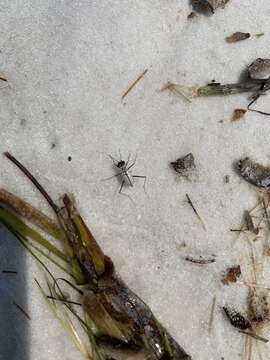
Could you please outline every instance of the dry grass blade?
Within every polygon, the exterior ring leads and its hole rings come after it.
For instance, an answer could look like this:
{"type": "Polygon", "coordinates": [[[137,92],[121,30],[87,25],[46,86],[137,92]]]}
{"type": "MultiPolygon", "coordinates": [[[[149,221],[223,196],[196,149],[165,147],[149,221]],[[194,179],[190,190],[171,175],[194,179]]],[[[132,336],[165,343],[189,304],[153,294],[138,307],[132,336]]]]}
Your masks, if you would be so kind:
{"type": "Polygon", "coordinates": [[[204,230],[207,231],[206,227],[202,219],[196,209],[194,205],[193,204],[193,203],[188,194],[186,194],[187,201],[188,203],[191,207],[196,215],[204,230]]]}
{"type": "Polygon", "coordinates": [[[129,87],[122,96],[121,99],[123,100],[129,93],[137,84],[146,74],[148,71],[148,69],[145,69],[139,76],[129,87]]]}
{"type": "MultiPolygon", "coordinates": [[[[53,314],[58,320],[61,324],[70,337],[72,341],[77,347],[84,357],[89,357],[89,352],[80,337],[71,320],[67,311],[63,306],[61,302],[59,303],[49,300],[48,297],[37,280],[35,278],[35,281],[45,301],[49,307],[53,314]]],[[[52,298],[58,299],[58,295],[52,286],[47,281],[47,285],[52,298]]]]}
{"type": "Polygon", "coordinates": [[[31,318],[29,314],[18,304],[14,301],[13,302],[13,303],[20,311],[28,320],[31,320],[31,318]]]}
{"type": "Polygon", "coordinates": [[[168,90],[178,97],[183,98],[189,102],[191,102],[192,98],[198,96],[197,91],[197,87],[187,87],[169,82],[160,90],[163,91],[168,90]]]}
{"type": "Polygon", "coordinates": [[[214,318],[215,314],[216,304],[216,296],[214,296],[212,301],[210,315],[208,326],[208,334],[210,335],[212,331],[214,318]]]}

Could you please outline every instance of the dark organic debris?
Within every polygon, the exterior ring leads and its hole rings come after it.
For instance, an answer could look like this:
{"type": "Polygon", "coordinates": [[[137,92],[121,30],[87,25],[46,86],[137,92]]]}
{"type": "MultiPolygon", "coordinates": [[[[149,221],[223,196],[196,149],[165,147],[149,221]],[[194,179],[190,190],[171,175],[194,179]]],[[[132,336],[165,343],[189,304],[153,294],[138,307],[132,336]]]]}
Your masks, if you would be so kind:
{"type": "Polygon", "coordinates": [[[195,171],[196,167],[194,157],[192,153],[190,153],[178,159],[175,161],[170,163],[175,171],[182,176],[188,179],[193,171],[194,169],[195,171]]]}
{"type": "Polygon", "coordinates": [[[270,88],[270,59],[266,59],[258,58],[248,67],[248,73],[249,77],[255,81],[263,81],[260,88],[257,92],[253,92],[253,94],[251,98],[251,102],[248,105],[248,110],[251,111],[256,112],[263,115],[270,116],[270,113],[262,111],[255,109],[251,109],[250,106],[256,102],[259,98],[259,97],[267,92],[270,88]]]}
{"type": "Polygon", "coordinates": [[[128,88],[122,96],[121,99],[123,100],[128,94],[135,86],[144,76],[148,71],[148,69],[145,69],[139,76],[128,88]]]}
{"type": "Polygon", "coordinates": [[[225,39],[227,43],[233,43],[245,40],[251,37],[250,33],[238,32],[236,32],[231,35],[225,38],[225,39]]]}
{"type": "Polygon", "coordinates": [[[246,109],[235,109],[233,115],[232,119],[233,123],[235,121],[237,121],[243,118],[247,111],[246,109]]]}
{"type": "Polygon", "coordinates": [[[270,75],[270,59],[268,59],[258,58],[248,66],[248,74],[251,79],[268,79],[270,75]]]}
{"type": "Polygon", "coordinates": [[[242,314],[233,308],[231,307],[226,307],[226,305],[223,309],[229,320],[232,325],[233,326],[237,328],[242,330],[246,330],[251,328],[251,324],[249,320],[245,318],[242,314]]]}
{"type": "Polygon", "coordinates": [[[225,6],[229,1],[230,0],[193,0],[195,1],[191,1],[191,2],[195,8],[201,11],[210,11],[213,13],[218,8],[224,8],[225,6]]]}
{"type": "Polygon", "coordinates": [[[226,183],[227,185],[230,181],[230,176],[229,175],[225,175],[224,178],[225,185],[226,183]]]}
{"type": "Polygon", "coordinates": [[[230,0],[206,0],[208,1],[203,1],[205,2],[210,6],[213,11],[218,8],[224,8],[225,6],[229,1],[230,0]]]}
{"type": "Polygon", "coordinates": [[[201,256],[198,257],[200,258],[194,258],[190,256],[186,256],[185,259],[186,261],[202,265],[213,263],[217,260],[213,257],[214,258],[204,258],[201,256]]]}
{"type": "Polygon", "coordinates": [[[270,168],[255,162],[249,158],[248,157],[238,162],[238,170],[240,175],[248,182],[258,187],[264,188],[268,188],[270,185],[270,168]]]}
{"type": "Polygon", "coordinates": [[[221,281],[222,281],[223,284],[228,285],[230,283],[235,283],[240,276],[241,274],[241,270],[240,265],[236,265],[238,266],[231,267],[226,270],[226,272],[221,281]]]}

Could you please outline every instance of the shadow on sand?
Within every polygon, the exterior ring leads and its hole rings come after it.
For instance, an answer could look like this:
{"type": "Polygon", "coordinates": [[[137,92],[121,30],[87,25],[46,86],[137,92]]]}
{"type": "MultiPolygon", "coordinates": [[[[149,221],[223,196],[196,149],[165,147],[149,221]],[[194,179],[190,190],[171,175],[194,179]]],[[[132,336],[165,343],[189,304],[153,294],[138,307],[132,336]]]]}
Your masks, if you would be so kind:
{"type": "Polygon", "coordinates": [[[27,311],[26,281],[25,270],[25,251],[16,238],[0,223],[0,360],[28,360],[28,331],[30,324],[28,319],[24,314],[14,303],[18,304],[21,308],[27,311]],[[9,271],[15,271],[18,273],[9,273],[9,271]]]}

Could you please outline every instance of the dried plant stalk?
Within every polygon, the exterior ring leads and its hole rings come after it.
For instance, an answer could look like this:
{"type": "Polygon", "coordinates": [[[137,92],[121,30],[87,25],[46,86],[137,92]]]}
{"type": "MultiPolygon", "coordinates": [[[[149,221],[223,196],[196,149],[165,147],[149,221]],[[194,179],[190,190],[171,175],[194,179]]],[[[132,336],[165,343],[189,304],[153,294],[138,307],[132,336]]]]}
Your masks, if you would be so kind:
{"type": "MultiPolygon", "coordinates": [[[[144,359],[151,360],[167,359],[176,360],[191,360],[191,356],[176,342],[165,328],[161,325],[147,305],[133,292],[127,286],[116,273],[112,260],[105,255],[81,217],[70,197],[65,194],[62,199],[64,207],[59,207],[55,204],[50,196],[22,164],[10,154],[4,154],[34,183],[46,199],[54,211],[60,227],[66,238],[62,240],[69,245],[70,251],[67,257],[45,239],[39,238],[36,232],[27,225],[21,226],[22,222],[15,214],[24,215],[31,222],[33,213],[35,218],[45,220],[43,213],[38,213],[22,200],[13,196],[2,196],[0,203],[4,205],[6,209],[0,207],[0,221],[11,231],[38,262],[42,264],[54,284],[48,284],[49,292],[48,300],[52,301],[56,317],[60,319],[67,331],[72,334],[76,344],[87,357],[96,360],[115,359],[98,343],[106,338],[106,345],[115,344],[120,350],[123,346],[131,351],[140,351],[144,359]],[[73,307],[76,302],[66,298],[54,276],[40,258],[40,254],[46,257],[58,267],[62,266],[42,249],[49,249],[56,258],[66,263],[66,272],[71,275],[71,280],[62,279],[78,292],[81,299],[83,313],[87,321],[80,317],[73,307]],[[63,304],[79,321],[89,338],[92,350],[90,355],[78,341],[76,334],[69,320],[62,317],[55,306],[56,301],[63,304]],[[15,215],[7,209],[12,207],[15,215]],[[96,330],[88,324],[89,320],[96,330]],[[12,204],[14,198],[16,205],[12,204]],[[28,213],[25,215],[23,209],[28,213]]],[[[45,221],[46,226],[54,228],[50,221],[45,221]]],[[[3,190],[2,194],[7,195],[3,190]]]]}

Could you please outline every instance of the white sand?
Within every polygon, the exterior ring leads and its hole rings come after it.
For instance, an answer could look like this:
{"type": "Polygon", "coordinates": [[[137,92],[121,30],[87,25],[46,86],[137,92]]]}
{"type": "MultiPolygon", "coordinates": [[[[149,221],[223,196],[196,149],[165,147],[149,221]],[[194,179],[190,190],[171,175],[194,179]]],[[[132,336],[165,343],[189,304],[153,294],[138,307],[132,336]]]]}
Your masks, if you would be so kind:
{"type": "MultiPolygon", "coordinates": [[[[254,204],[256,193],[233,172],[232,163],[243,156],[252,155],[263,162],[269,161],[269,119],[253,113],[247,113],[244,120],[234,123],[229,122],[234,109],[247,106],[247,95],[195,99],[192,104],[160,90],[168,80],[187,85],[204,84],[214,79],[221,82],[235,82],[246,65],[258,57],[269,57],[270,7],[267,1],[230,1],[226,8],[209,17],[201,15],[191,20],[186,19],[191,10],[187,0],[41,1],[5,1],[0,4],[0,72],[9,79],[10,86],[0,91],[0,118],[1,122],[0,151],[10,151],[28,166],[55,198],[65,191],[75,194],[80,210],[103,249],[113,258],[120,273],[130,286],[146,301],[183,347],[197,360],[237,359],[243,343],[243,337],[230,327],[218,309],[212,336],[208,336],[207,330],[213,296],[217,296],[218,306],[239,295],[239,286],[225,287],[220,284],[220,272],[236,261],[232,249],[230,228],[239,224],[243,211],[254,204]],[[138,158],[133,173],[147,176],[146,195],[143,189],[143,181],[137,180],[134,188],[124,190],[134,199],[135,207],[130,198],[116,194],[120,185],[116,178],[105,183],[100,180],[113,174],[112,163],[105,154],[118,155],[118,148],[126,159],[129,152],[138,158]],[[199,176],[196,182],[177,182],[168,162],[189,152],[194,154],[199,176]],[[217,263],[201,268],[184,261],[183,255],[194,252],[201,254],[217,254],[217,263]],[[251,32],[251,38],[238,44],[227,44],[224,39],[236,31],[251,32]],[[185,201],[185,193],[189,193],[207,227],[206,233],[185,201]],[[146,67],[149,71],[122,102],[120,97],[146,67]],[[188,246],[180,251],[176,246],[184,241],[188,246]],[[230,184],[224,184],[224,175],[230,175],[230,184]],[[257,38],[253,34],[265,32],[263,37],[257,38]]],[[[5,338],[10,339],[15,328],[23,327],[25,333],[16,349],[14,340],[0,352],[0,360],[81,359],[80,355],[46,307],[34,283],[34,277],[43,278],[34,261],[20,250],[15,241],[1,236],[0,268],[14,267],[21,273],[18,281],[0,274],[1,314],[0,324],[5,338]],[[20,286],[18,297],[27,308],[33,320],[29,323],[11,304],[17,282],[20,286]],[[24,359],[22,353],[24,346],[30,352],[24,359]],[[11,313],[9,322],[5,315],[6,311],[11,313]]],[[[5,159],[1,157],[1,185],[46,211],[48,207],[32,185],[5,159]]],[[[260,102],[267,105],[265,96],[260,102]]]]}

